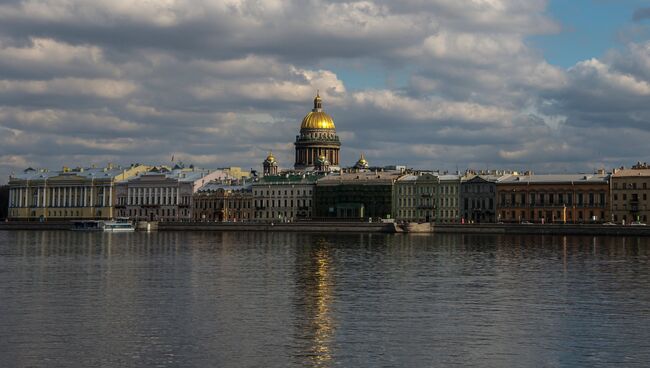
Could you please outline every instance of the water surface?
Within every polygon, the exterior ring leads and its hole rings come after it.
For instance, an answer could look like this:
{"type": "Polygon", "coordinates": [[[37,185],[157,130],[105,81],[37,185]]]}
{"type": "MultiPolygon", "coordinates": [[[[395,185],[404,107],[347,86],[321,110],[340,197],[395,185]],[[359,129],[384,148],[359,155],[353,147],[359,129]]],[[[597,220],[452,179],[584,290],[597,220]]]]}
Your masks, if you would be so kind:
{"type": "Polygon", "coordinates": [[[647,238],[447,235],[351,235],[239,232],[175,232],[112,234],[57,231],[47,232],[0,232],[0,358],[2,367],[308,367],[436,367],[440,366],[523,367],[647,367],[650,360],[650,243],[647,238]]]}

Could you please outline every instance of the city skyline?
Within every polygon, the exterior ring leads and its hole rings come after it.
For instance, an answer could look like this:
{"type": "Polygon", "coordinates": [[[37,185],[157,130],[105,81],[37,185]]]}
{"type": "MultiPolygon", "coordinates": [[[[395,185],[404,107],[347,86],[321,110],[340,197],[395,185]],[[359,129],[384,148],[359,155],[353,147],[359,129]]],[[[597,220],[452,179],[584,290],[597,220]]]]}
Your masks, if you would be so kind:
{"type": "Polygon", "coordinates": [[[646,143],[650,137],[650,8],[641,1],[582,0],[577,2],[504,0],[478,1],[337,2],[217,1],[213,2],[165,1],[145,3],[114,1],[10,1],[0,6],[0,184],[7,182],[9,174],[26,168],[103,165],[108,162],[162,164],[172,158],[206,168],[233,166],[260,170],[262,161],[272,149],[281,167],[292,167],[295,137],[318,89],[327,111],[333,118],[342,143],[341,167],[353,166],[362,151],[372,165],[401,164],[424,169],[529,169],[539,172],[585,172],[650,161],[646,143]]]}

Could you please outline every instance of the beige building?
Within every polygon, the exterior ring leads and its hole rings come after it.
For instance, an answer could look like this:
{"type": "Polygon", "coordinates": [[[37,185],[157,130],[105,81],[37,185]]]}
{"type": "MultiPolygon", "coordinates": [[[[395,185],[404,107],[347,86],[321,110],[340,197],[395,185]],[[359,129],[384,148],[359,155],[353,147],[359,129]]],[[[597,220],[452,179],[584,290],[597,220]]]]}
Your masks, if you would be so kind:
{"type": "Polygon", "coordinates": [[[520,175],[508,175],[499,179],[496,185],[497,189],[497,219],[502,222],[569,223],[595,223],[607,221],[609,205],[608,200],[609,176],[602,171],[592,174],[555,174],[535,175],[531,173],[520,175]]]}
{"type": "Polygon", "coordinates": [[[125,168],[109,164],[103,168],[83,168],[79,167],[72,169],[65,167],[59,171],[52,171],[45,169],[36,170],[29,168],[19,174],[10,176],[9,185],[9,220],[38,220],[42,221],[53,220],[84,219],[108,219],[116,217],[114,205],[116,188],[116,183],[148,170],[149,166],[135,165],[125,168]]]}
{"type": "Polygon", "coordinates": [[[611,217],[610,221],[629,224],[631,222],[637,221],[647,223],[650,212],[650,202],[648,198],[650,191],[650,168],[645,164],[637,164],[631,169],[615,169],[612,174],[610,183],[611,199],[611,217]]]}
{"type": "Polygon", "coordinates": [[[253,208],[252,187],[250,183],[243,183],[239,185],[226,182],[210,182],[199,189],[193,196],[193,220],[199,222],[247,222],[252,220],[253,216],[253,208]]]}
{"type": "Polygon", "coordinates": [[[404,175],[395,181],[394,195],[393,204],[395,217],[397,221],[418,222],[431,222],[436,220],[436,195],[439,182],[439,177],[430,173],[415,173],[404,175]]]}

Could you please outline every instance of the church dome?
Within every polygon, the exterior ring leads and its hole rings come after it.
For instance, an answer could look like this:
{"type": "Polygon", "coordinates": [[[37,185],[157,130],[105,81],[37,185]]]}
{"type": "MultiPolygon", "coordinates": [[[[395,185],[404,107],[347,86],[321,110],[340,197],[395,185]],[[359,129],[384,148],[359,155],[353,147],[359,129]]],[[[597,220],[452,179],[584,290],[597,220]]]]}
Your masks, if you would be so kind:
{"type": "Polygon", "coordinates": [[[335,126],[333,120],[330,115],[322,111],[322,100],[318,92],[314,100],[314,106],[313,110],[304,117],[301,124],[301,129],[327,129],[334,130],[335,126]]]}
{"type": "Polygon", "coordinates": [[[264,162],[264,163],[269,164],[276,164],[276,160],[272,152],[269,152],[269,154],[266,158],[264,162]]]}
{"type": "Polygon", "coordinates": [[[354,168],[359,169],[366,169],[369,167],[369,163],[368,162],[365,158],[362,152],[360,156],[360,157],[356,164],[355,163],[354,168]]]}

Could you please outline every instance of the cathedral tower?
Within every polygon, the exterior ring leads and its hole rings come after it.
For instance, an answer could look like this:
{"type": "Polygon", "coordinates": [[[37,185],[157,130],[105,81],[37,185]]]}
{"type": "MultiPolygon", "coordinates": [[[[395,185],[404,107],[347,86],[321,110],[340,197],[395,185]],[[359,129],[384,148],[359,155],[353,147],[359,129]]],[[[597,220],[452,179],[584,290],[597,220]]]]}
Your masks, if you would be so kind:
{"type": "Polygon", "coordinates": [[[321,169],[326,165],[323,165],[326,161],[328,170],[335,171],[340,170],[339,163],[339,152],[341,144],[339,138],[336,134],[335,126],[332,118],[322,110],[322,100],[318,93],[314,99],[314,108],[303,118],[300,130],[300,134],[296,136],[295,149],[295,161],[294,168],[297,170],[303,170],[312,171],[321,169]]]}

